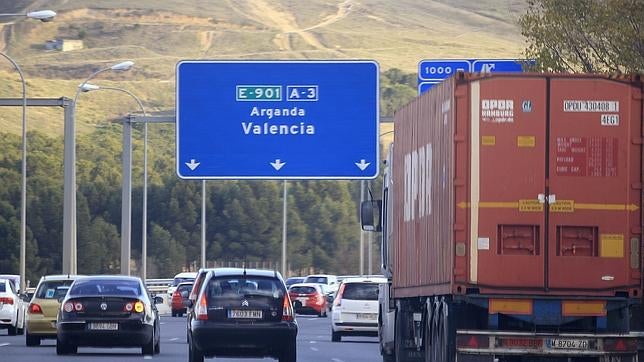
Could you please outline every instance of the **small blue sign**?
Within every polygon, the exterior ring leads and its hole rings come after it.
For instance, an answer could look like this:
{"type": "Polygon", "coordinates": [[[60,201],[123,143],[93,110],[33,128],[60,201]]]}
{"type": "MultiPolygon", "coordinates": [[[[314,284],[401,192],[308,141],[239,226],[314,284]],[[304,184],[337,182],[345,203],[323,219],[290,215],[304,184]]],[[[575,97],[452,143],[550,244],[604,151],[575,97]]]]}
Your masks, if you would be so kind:
{"type": "Polygon", "coordinates": [[[419,64],[419,70],[418,74],[420,80],[442,80],[452,76],[458,71],[470,71],[470,64],[468,60],[462,60],[454,59],[452,60],[422,60],[419,64]]]}
{"type": "Polygon", "coordinates": [[[523,67],[524,61],[515,59],[481,59],[477,60],[472,60],[472,72],[481,72],[485,73],[496,72],[523,72],[523,67]]]}
{"type": "Polygon", "coordinates": [[[182,61],[177,64],[176,125],[176,157],[178,177],[185,179],[374,179],[379,173],[379,65],[372,61],[182,61]]]}
{"type": "Polygon", "coordinates": [[[423,81],[425,82],[420,82],[418,86],[418,93],[421,94],[427,91],[432,87],[435,85],[440,83],[440,81],[423,81]]]}

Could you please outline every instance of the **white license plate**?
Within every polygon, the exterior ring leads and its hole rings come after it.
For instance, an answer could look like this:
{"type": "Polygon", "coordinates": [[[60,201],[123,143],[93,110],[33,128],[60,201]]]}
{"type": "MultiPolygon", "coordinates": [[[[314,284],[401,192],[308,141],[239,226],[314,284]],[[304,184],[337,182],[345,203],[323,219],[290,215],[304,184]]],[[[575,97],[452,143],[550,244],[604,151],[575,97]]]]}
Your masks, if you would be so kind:
{"type": "Polygon", "coordinates": [[[111,331],[118,330],[118,323],[110,323],[96,322],[93,322],[89,323],[89,329],[92,330],[109,330],[111,331]]]}
{"type": "Polygon", "coordinates": [[[585,350],[590,350],[590,344],[589,340],[585,339],[550,339],[548,342],[548,347],[552,349],[564,349],[585,350]]]}
{"type": "Polygon", "coordinates": [[[356,317],[358,318],[356,319],[374,320],[378,319],[377,318],[377,314],[367,313],[358,313],[356,317]]]}
{"type": "Polygon", "coordinates": [[[228,318],[237,319],[262,319],[263,315],[263,314],[261,310],[228,310],[228,318]]]}

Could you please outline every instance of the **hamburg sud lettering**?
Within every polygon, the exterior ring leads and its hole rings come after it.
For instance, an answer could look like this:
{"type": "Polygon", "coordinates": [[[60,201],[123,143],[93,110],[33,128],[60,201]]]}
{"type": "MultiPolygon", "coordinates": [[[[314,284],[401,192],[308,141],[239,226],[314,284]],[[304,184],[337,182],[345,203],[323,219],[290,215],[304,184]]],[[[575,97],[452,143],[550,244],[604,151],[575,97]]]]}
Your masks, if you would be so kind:
{"type": "Polygon", "coordinates": [[[404,156],[404,222],[414,221],[416,217],[421,218],[427,215],[431,215],[432,209],[432,194],[431,190],[432,184],[431,180],[432,176],[432,143],[427,144],[409,153],[404,156]]]}

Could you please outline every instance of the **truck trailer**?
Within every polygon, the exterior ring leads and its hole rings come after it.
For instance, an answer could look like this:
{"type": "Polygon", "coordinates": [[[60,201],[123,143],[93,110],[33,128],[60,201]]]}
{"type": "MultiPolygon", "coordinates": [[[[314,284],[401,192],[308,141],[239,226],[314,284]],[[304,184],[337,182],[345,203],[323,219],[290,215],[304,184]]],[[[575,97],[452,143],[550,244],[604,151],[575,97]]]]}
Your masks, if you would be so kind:
{"type": "Polygon", "coordinates": [[[416,98],[394,115],[394,141],[385,160],[382,200],[367,200],[361,206],[362,229],[381,232],[382,271],[389,283],[380,289],[379,338],[383,361],[481,362],[512,361],[643,361],[641,330],[642,277],[643,121],[643,89],[641,76],[611,76],[585,74],[510,73],[459,73],[416,98]]]}

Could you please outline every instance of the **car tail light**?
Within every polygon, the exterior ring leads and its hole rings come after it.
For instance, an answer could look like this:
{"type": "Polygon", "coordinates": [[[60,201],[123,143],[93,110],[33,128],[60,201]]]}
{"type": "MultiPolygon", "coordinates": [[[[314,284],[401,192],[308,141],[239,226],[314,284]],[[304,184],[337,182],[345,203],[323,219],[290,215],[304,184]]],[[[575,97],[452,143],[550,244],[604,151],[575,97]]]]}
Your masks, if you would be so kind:
{"type": "Polygon", "coordinates": [[[198,320],[208,320],[208,308],[207,304],[206,293],[204,292],[201,296],[199,302],[195,307],[194,311],[198,320]]]}
{"type": "Polygon", "coordinates": [[[344,290],[346,285],[344,284],[342,284],[339,289],[334,300],[333,305],[336,306],[341,306],[341,301],[344,290]]]}
{"type": "Polygon", "coordinates": [[[79,302],[69,301],[64,304],[63,309],[65,312],[70,313],[74,311],[77,312],[82,312],[86,309],[85,308],[81,302],[79,302]]]}
{"type": "Polygon", "coordinates": [[[41,308],[38,304],[34,303],[30,303],[29,307],[28,308],[28,313],[31,314],[42,314],[43,312],[41,308]]]}
{"type": "Polygon", "coordinates": [[[133,311],[137,313],[141,313],[144,312],[145,307],[143,302],[137,300],[132,302],[126,303],[123,309],[126,312],[131,312],[133,311]]]}
{"type": "Polygon", "coordinates": [[[14,303],[14,302],[13,298],[9,297],[0,297],[0,304],[4,304],[13,305],[14,303]]]}
{"type": "Polygon", "coordinates": [[[283,301],[283,309],[282,320],[285,321],[293,321],[294,319],[294,314],[290,299],[286,294],[283,301]]]}
{"type": "Polygon", "coordinates": [[[637,350],[637,340],[630,338],[607,338],[604,342],[604,351],[613,352],[628,352],[637,350]]]}

